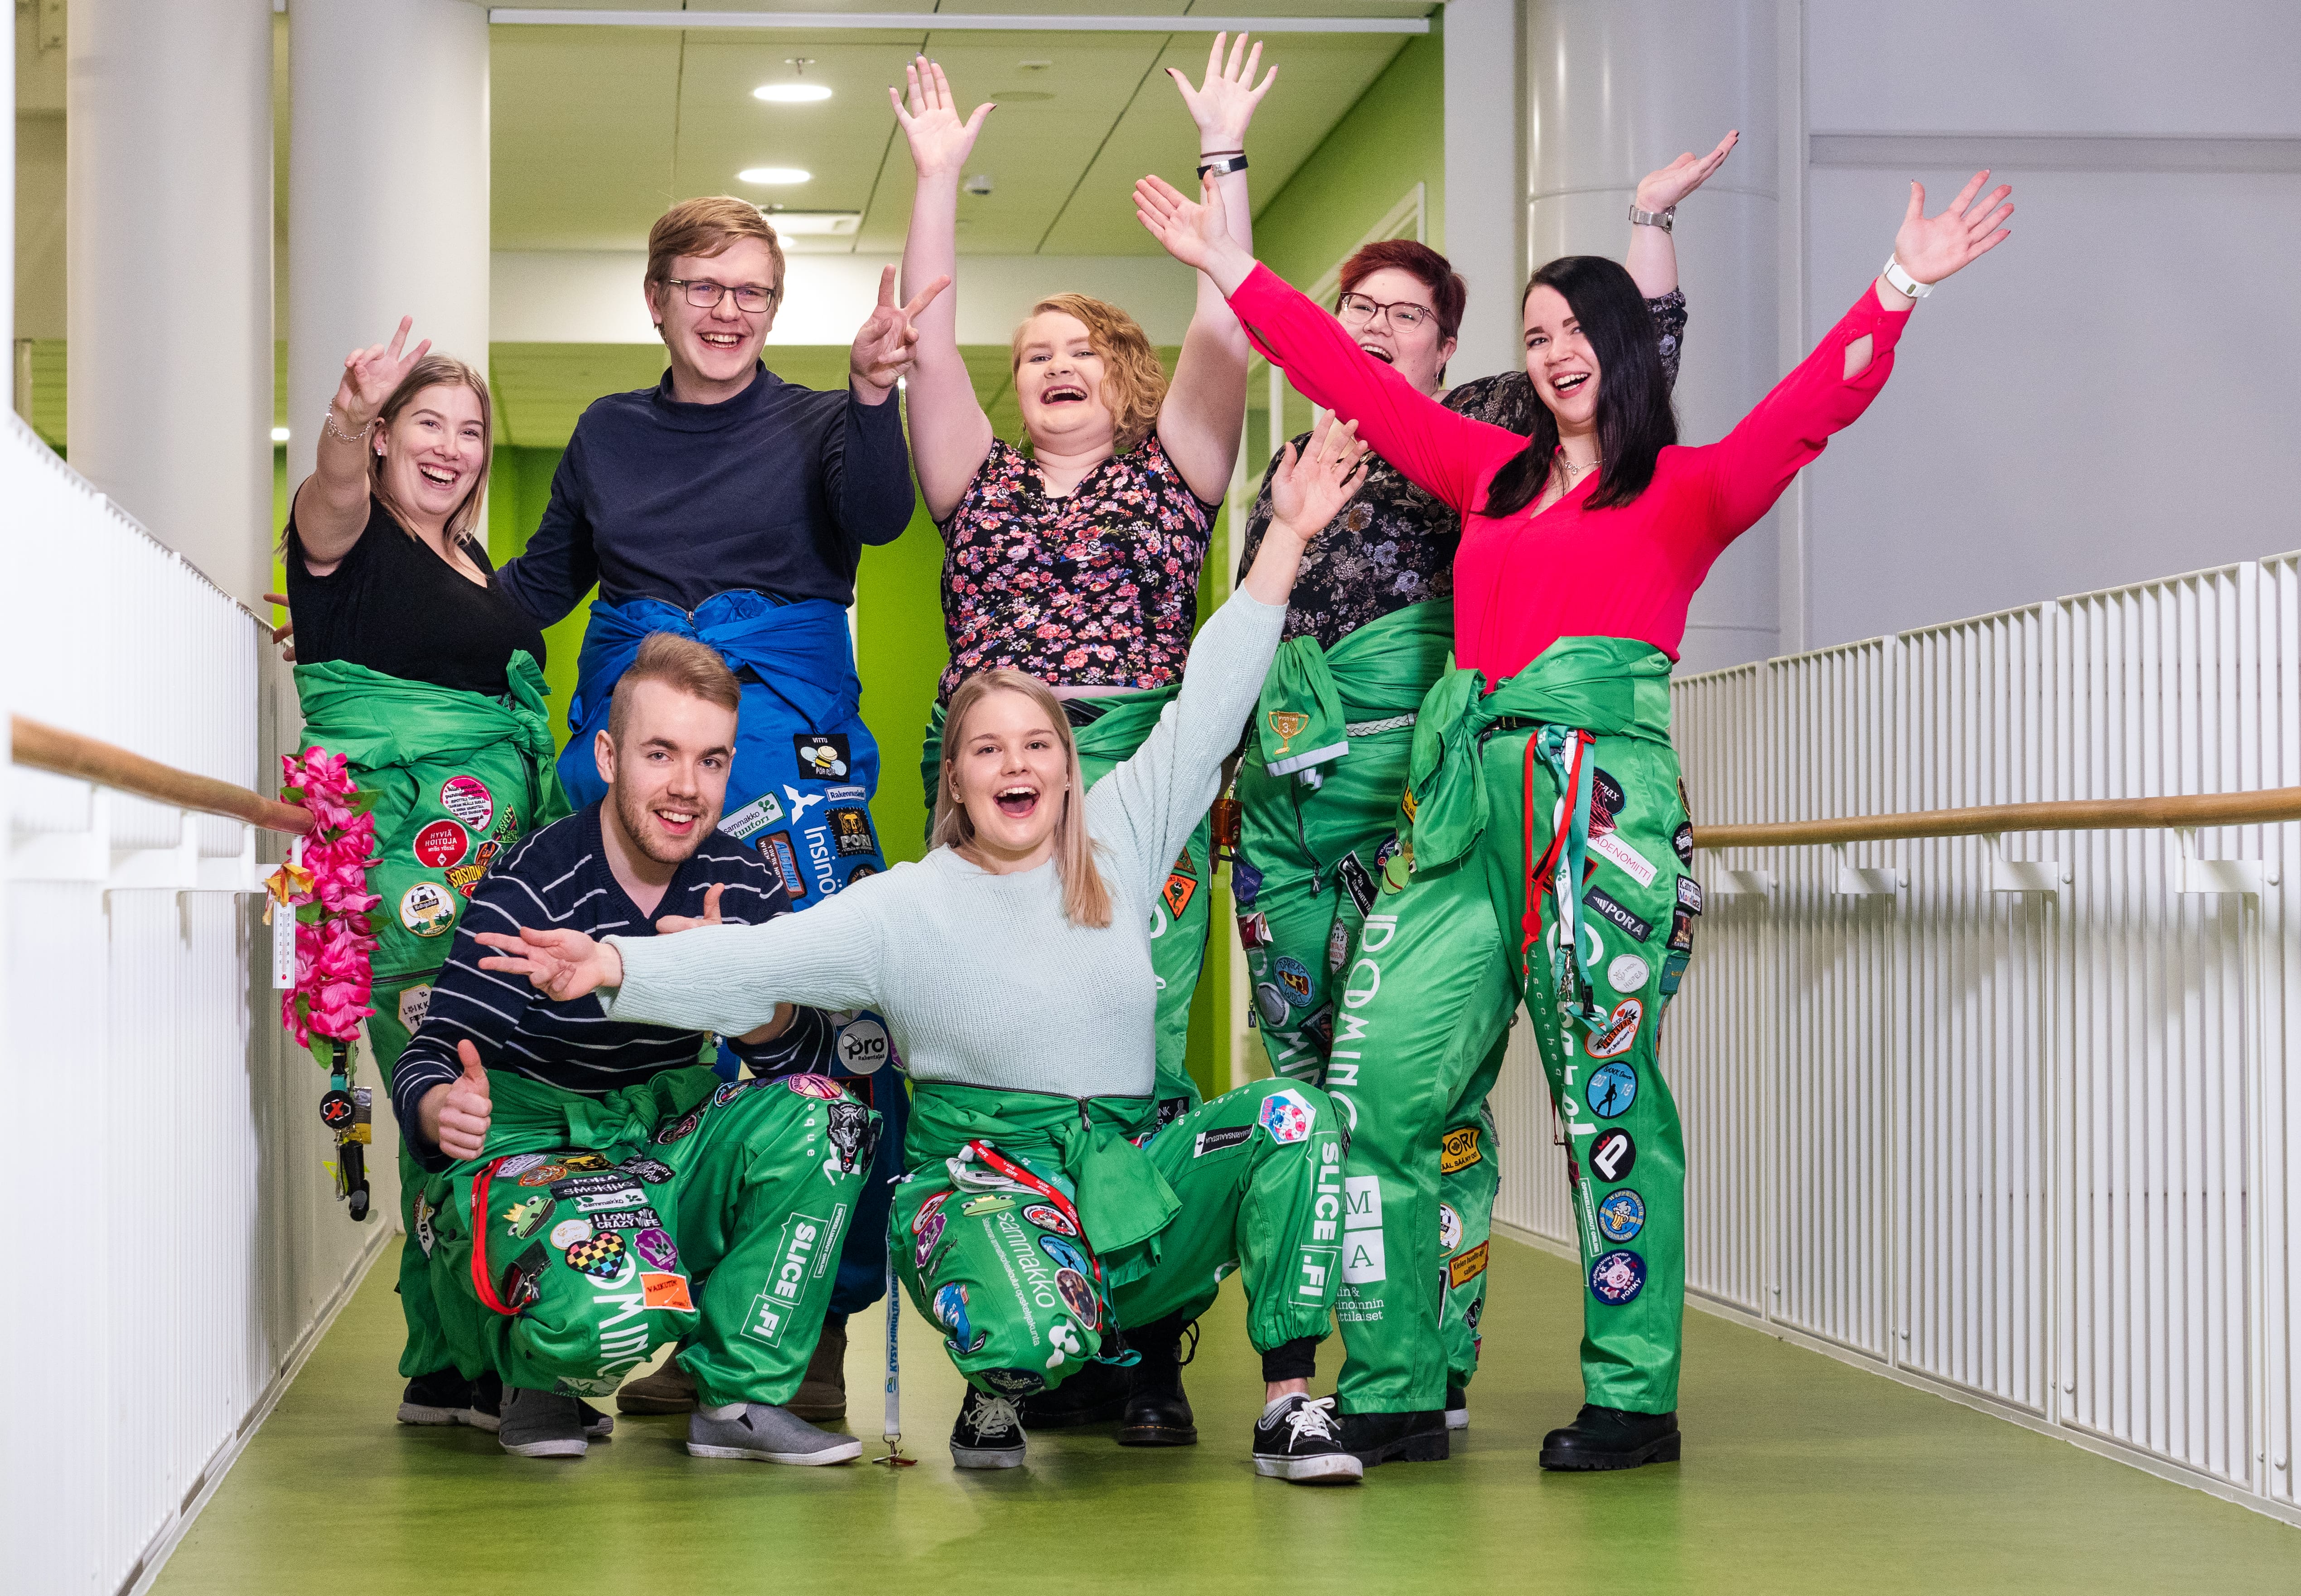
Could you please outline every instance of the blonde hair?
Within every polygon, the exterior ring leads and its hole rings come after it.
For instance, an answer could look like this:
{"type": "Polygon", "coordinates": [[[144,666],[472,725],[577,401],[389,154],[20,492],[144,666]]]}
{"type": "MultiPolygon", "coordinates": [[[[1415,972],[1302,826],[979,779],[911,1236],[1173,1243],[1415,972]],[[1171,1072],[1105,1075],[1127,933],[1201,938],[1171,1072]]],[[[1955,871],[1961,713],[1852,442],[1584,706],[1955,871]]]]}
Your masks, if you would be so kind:
{"type": "Polygon", "coordinates": [[[993,669],[968,679],[954,692],[946,711],[931,844],[959,849],[975,837],[974,823],[955,790],[957,762],[964,749],[967,716],[991,693],[1003,690],[1021,694],[1049,718],[1062,745],[1067,782],[1055,827],[1054,857],[1063,887],[1064,914],[1072,924],[1099,929],[1109,927],[1113,916],[1109,891],[1096,861],[1096,848],[1084,817],[1085,785],[1074,737],[1059,700],[1041,680],[1012,669],[993,669]]]}
{"type": "MultiPolygon", "coordinates": [[[[477,401],[483,434],[482,456],[468,493],[444,522],[442,543],[451,554],[460,541],[480,539],[475,528],[484,506],[484,494],[491,468],[493,441],[491,397],[486,380],[473,366],[451,355],[433,352],[419,361],[381,405],[374,425],[378,440],[383,439],[397,419],[426,389],[461,386],[472,390],[477,401]]],[[[413,534],[409,518],[393,499],[383,480],[385,455],[371,447],[368,464],[371,492],[413,534]]]]}
{"type": "Polygon", "coordinates": [[[765,242],[773,263],[774,288],[779,298],[785,274],[785,258],[777,233],[757,205],[731,196],[693,197],[675,204],[654,222],[648,236],[646,281],[651,287],[668,279],[674,260],[682,256],[703,258],[715,257],[745,238],[765,242]]]}
{"type": "Polygon", "coordinates": [[[1103,359],[1106,372],[1102,399],[1114,418],[1114,452],[1124,455],[1146,439],[1154,426],[1167,388],[1167,377],[1146,333],[1130,314],[1106,302],[1076,293],[1059,293],[1039,300],[1012,337],[1010,375],[1018,372],[1023,358],[1025,332],[1038,315],[1050,312],[1070,315],[1087,327],[1090,347],[1103,359]]]}
{"type": "Polygon", "coordinates": [[[656,681],[732,713],[740,710],[741,687],[717,650],[698,640],[668,632],[654,632],[645,638],[634,659],[617,681],[612,692],[607,730],[611,741],[621,747],[632,700],[625,689],[640,682],[656,681]]]}

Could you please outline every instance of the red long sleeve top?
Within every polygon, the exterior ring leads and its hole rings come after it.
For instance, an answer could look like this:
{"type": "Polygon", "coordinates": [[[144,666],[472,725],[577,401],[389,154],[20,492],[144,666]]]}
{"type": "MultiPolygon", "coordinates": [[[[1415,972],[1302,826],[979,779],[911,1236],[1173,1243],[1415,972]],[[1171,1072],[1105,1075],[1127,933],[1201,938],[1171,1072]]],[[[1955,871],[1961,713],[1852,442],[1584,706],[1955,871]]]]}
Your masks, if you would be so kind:
{"type": "Polygon", "coordinates": [[[1820,454],[1829,436],[1861,416],[1887,379],[1907,313],[1886,311],[1870,288],[1825,338],[1728,436],[1712,445],[1661,449],[1652,485],[1627,506],[1594,511],[1585,507],[1605,467],[1602,464],[1549,508],[1493,518],[1479,513],[1498,468],[1527,446],[1525,437],[1450,411],[1359,348],[1337,320],[1259,264],[1229,300],[1253,342],[1312,401],[1359,423],[1359,436],[1404,474],[1461,514],[1464,530],[1455,564],[1456,664],[1482,671],[1490,686],[1517,673],[1560,636],[1604,636],[1647,641],[1677,660],[1691,598],[1726,546],[1768,512],[1800,469],[1820,454]],[[1844,376],[1845,346],[1866,334],[1873,339],[1870,363],[1850,380],[1844,376]]]}

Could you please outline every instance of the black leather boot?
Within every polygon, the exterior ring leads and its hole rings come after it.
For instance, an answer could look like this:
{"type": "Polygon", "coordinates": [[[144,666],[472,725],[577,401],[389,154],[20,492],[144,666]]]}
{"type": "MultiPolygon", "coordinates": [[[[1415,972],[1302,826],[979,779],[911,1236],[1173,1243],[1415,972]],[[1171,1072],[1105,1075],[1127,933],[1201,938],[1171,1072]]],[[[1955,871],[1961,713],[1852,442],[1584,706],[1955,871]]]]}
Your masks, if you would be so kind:
{"type": "Polygon", "coordinates": [[[1678,1461],[1681,1441],[1675,1413],[1644,1414],[1585,1403],[1572,1425],[1550,1432],[1544,1438],[1538,1459],[1541,1468],[1552,1471],[1590,1471],[1627,1469],[1652,1463],[1678,1461]]]}
{"type": "Polygon", "coordinates": [[[1034,1393],[1018,1403],[1023,1423],[1029,1430],[1053,1430],[1120,1421],[1134,1382],[1134,1369],[1095,1362],[1051,1390],[1034,1393]]]}
{"type": "Polygon", "coordinates": [[[1409,1412],[1345,1414],[1341,1418],[1341,1444],[1368,1466],[1392,1461],[1410,1462],[1444,1460],[1450,1457],[1449,1436],[1443,1410],[1409,1412]]]}
{"type": "MultiPolygon", "coordinates": [[[[1197,1444],[1193,1414],[1183,1384],[1180,1370],[1184,1360],[1180,1344],[1187,1323],[1178,1315],[1124,1333],[1127,1345],[1141,1354],[1116,1438],[1122,1446],[1184,1446],[1197,1444]]],[[[1195,1323],[1187,1324],[1192,1332],[1193,1357],[1196,1349],[1195,1323]]]]}

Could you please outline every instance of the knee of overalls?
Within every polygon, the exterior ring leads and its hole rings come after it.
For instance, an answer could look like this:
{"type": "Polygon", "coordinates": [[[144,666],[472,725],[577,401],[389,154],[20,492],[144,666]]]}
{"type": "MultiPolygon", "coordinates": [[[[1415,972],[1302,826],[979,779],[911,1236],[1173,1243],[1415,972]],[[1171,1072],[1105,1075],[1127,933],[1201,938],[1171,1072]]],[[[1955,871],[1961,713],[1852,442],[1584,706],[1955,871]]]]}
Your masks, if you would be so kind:
{"type": "Polygon", "coordinates": [[[694,1130],[704,1133],[698,1157],[741,1149],[755,1159],[800,1160],[814,1144],[818,1110],[824,1141],[821,1154],[826,1174],[836,1166],[841,1174],[862,1173],[871,1168],[883,1126],[883,1116],[861,1104],[841,1082],[823,1074],[790,1074],[723,1083],[687,1119],[695,1122],[676,1121],[657,1134],[657,1142],[675,1131],[674,1141],[694,1130]]]}
{"type": "Polygon", "coordinates": [[[918,1311],[945,1332],[945,1349],[962,1375],[979,1389],[1017,1398],[1057,1386],[1097,1357],[1109,1320],[1108,1300],[1075,1224],[1058,1208],[1025,1191],[945,1190],[913,1202],[897,1199],[895,1241],[906,1249],[898,1263],[918,1311]]]}

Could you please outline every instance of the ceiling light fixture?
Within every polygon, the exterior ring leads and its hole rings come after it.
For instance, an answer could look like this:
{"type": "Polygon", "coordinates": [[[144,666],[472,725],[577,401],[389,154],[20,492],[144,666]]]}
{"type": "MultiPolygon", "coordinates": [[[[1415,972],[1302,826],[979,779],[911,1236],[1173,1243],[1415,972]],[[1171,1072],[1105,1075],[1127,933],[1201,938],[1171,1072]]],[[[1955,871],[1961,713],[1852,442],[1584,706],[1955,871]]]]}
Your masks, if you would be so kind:
{"type": "Polygon", "coordinates": [[[852,237],[859,230],[861,213],[853,211],[794,211],[771,205],[761,208],[779,233],[786,237],[852,237]]]}
{"type": "Polygon", "coordinates": [[[757,87],[752,92],[754,98],[765,102],[779,104],[801,104],[820,102],[832,97],[833,91],[828,85],[801,80],[771,83],[757,87]]]}
{"type": "Polygon", "coordinates": [[[738,181],[758,186],[790,186],[806,183],[811,180],[811,173],[806,170],[788,167],[757,167],[742,170],[737,174],[738,181]]]}

